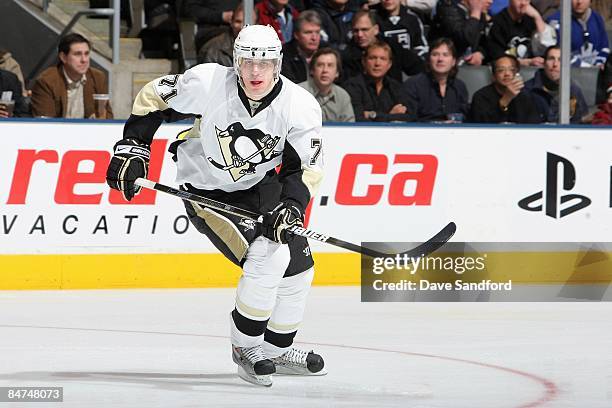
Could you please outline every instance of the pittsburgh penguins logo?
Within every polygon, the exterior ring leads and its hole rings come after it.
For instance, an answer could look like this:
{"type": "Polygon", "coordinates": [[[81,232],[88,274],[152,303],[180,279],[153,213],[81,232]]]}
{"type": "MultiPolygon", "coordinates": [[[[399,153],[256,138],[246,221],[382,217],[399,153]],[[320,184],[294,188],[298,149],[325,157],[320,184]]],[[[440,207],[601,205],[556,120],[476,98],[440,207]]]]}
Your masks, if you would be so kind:
{"type": "Polygon", "coordinates": [[[272,136],[264,133],[258,129],[244,129],[241,123],[235,122],[227,127],[225,130],[221,130],[215,126],[216,135],[218,139],[221,152],[225,163],[223,164],[216,161],[211,157],[207,157],[210,163],[219,169],[228,171],[235,182],[247,174],[254,174],[257,165],[268,162],[282,154],[282,151],[274,151],[281,137],[277,136],[272,136]]]}
{"type": "Polygon", "coordinates": [[[505,52],[518,58],[527,58],[531,49],[531,39],[527,37],[514,36],[508,43],[508,50],[505,52]]]}

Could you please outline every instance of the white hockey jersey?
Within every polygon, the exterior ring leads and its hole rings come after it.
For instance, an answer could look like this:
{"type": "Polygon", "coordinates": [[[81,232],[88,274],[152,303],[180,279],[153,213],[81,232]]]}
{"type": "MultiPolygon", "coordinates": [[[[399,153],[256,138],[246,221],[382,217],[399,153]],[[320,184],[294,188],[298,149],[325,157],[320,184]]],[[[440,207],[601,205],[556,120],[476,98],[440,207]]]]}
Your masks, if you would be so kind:
{"type": "Polygon", "coordinates": [[[283,197],[289,197],[301,203],[304,207],[316,191],[322,177],[322,118],[320,106],[310,93],[283,77],[252,115],[249,102],[239,85],[234,70],[217,64],[201,64],[187,71],[182,75],[169,75],[152,81],[141,90],[134,103],[132,114],[124,130],[124,138],[135,138],[150,144],[153,134],[163,120],[171,120],[195,115],[202,116],[195,123],[194,128],[177,148],[177,184],[187,183],[198,189],[211,190],[218,189],[228,192],[247,189],[260,182],[269,171],[282,164],[278,179],[283,185],[283,197]]]}

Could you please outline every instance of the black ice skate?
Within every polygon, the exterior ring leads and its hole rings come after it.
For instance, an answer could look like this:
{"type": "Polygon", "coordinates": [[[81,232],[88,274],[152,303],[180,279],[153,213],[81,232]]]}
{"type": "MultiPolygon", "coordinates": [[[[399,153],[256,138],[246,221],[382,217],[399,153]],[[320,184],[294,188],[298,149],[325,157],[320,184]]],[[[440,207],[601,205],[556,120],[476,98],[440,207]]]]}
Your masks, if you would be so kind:
{"type": "Polygon", "coordinates": [[[232,359],[238,366],[238,373],[239,377],[248,382],[258,385],[266,386],[268,387],[272,385],[270,375],[275,373],[275,366],[273,362],[265,357],[265,355],[261,346],[251,347],[238,347],[232,345],[232,359]]]}
{"type": "Polygon", "coordinates": [[[327,372],[324,367],[324,362],[322,357],[312,351],[305,351],[292,347],[291,349],[280,356],[272,359],[276,367],[276,374],[293,375],[301,375],[316,376],[327,375],[327,372]]]}

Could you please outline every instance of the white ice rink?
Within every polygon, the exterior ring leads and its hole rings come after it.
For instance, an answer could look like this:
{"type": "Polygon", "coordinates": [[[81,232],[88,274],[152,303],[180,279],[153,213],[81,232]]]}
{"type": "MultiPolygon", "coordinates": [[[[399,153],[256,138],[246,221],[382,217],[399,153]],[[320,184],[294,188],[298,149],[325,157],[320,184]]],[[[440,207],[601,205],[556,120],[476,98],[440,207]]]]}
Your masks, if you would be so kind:
{"type": "Polygon", "coordinates": [[[272,388],[259,388],[237,379],[228,341],[228,315],[233,306],[233,289],[0,292],[0,386],[64,386],[64,403],[4,403],[8,408],[45,406],[72,407],[432,407],[472,408],[565,407],[595,408],[612,407],[612,303],[360,303],[359,288],[315,287],[311,292],[306,317],[297,339],[303,348],[313,348],[324,356],[329,374],[323,377],[275,377],[272,388]]]}

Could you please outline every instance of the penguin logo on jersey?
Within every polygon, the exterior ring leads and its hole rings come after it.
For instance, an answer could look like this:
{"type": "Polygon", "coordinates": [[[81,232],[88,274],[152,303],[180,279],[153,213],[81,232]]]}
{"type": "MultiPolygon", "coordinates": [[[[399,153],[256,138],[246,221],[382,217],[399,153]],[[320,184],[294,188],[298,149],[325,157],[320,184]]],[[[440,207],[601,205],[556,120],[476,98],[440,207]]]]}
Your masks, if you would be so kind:
{"type": "Polygon", "coordinates": [[[264,133],[258,129],[244,129],[241,123],[236,122],[228,126],[224,131],[215,126],[216,135],[218,139],[221,152],[225,163],[223,164],[216,161],[211,157],[207,157],[210,163],[219,169],[228,171],[235,182],[247,174],[254,174],[257,166],[264,163],[268,162],[282,154],[282,151],[273,151],[280,140],[280,136],[272,136],[264,133]]]}
{"type": "Polygon", "coordinates": [[[506,53],[519,58],[527,58],[530,51],[531,38],[525,37],[515,36],[507,44],[508,48],[506,53]]]}

